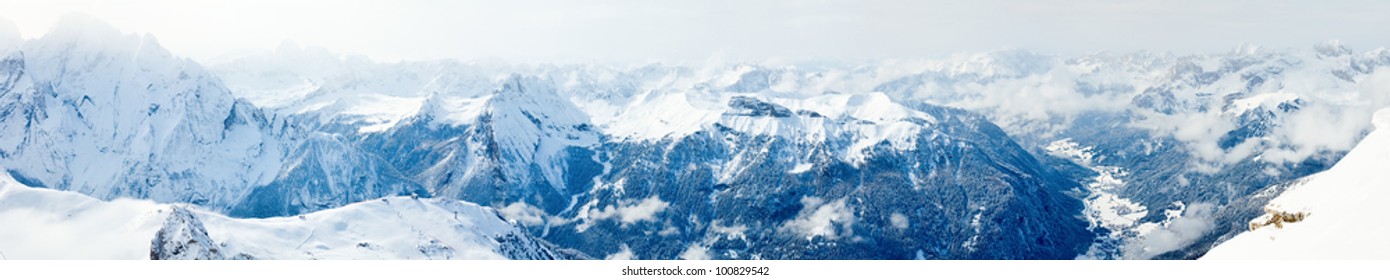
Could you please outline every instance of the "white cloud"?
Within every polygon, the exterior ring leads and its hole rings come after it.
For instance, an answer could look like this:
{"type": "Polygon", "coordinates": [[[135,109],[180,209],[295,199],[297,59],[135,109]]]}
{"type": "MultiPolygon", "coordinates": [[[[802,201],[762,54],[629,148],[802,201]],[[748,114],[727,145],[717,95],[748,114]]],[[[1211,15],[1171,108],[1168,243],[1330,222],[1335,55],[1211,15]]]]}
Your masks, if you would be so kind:
{"type": "Polygon", "coordinates": [[[1308,106],[1288,117],[1281,127],[1275,130],[1274,137],[1281,143],[1287,146],[1273,148],[1263,154],[1263,159],[1272,162],[1296,162],[1326,151],[1346,151],[1353,147],[1363,134],[1370,126],[1370,117],[1371,112],[1368,107],[1361,106],[1351,107],[1317,106],[1308,106]]]}
{"type": "Polygon", "coordinates": [[[711,222],[709,231],[720,234],[729,238],[733,238],[744,239],[747,237],[745,233],[748,229],[747,225],[738,224],[727,226],[721,225],[722,221],[718,220],[711,222]]]}
{"type": "Polygon", "coordinates": [[[808,238],[819,236],[834,239],[840,237],[837,233],[845,235],[851,234],[849,227],[853,222],[855,218],[853,211],[846,206],[846,199],[842,198],[826,204],[821,198],[809,197],[803,197],[801,201],[804,207],[797,216],[783,225],[780,230],[808,238]]]}
{"type": "Polygon", "coordinates": [[[1186,144],[1189,152],[1203,162],[1226,162],[1227,154],[1219,145],[1220,139],[1230,131],[1236,128],[1235,124],[1218,112],[1197,112],[1169,115],[1151,112],[1146,112],[1141,120],[1135,121],[1132,125],[1136,127],[1148,129],[1159,135],[1169,135],[1186,144]]]}
{"type": "Polygon", "coordinates": [[[1283,125],[1274,131],[1273,136],[1278,142],[1287,146],[1275,147],[1264,153],[1264,159],[1273,162],[1297,162],[1309,157],[1329,150],[1346,151],[1353,147],[1371,126],[1371,117],[1376,110],[1390,106],[1390,71],[1380,70],[1359,81],[1357,92],[1342,96],[1334,95],[1325,97],[1319,102],[1311,104],[1289,116],[1283,125]]]}
{"type": "Polygon", "coordinates": [[[531,226],[543,224],[545,220],[546,214],[543,210],[523,202],[515,202],[497,210],[498,212],[507,219],[514,220],[526,226],[531,226]]]}
{"type": "Polygon", "coordinates": [[[642,221],[655,221],[655,215],[669,206],[668,202],[662,201],[659,197],[653,196],[644,199],[637,203],[621,205],[617,207],[611,205],[600,209],[591,209],[588,213],[588,217],[593,220],[600,220],[612,218],[617,218],[622,224],[626,225],[636,223],[642,221]]]}
{"type": "MultiPolygon", "coordinates": [[[[1264,137],[1252,138],[1227,149],[1220,148],[1220,142],[1225,135],[1238,127],[1234,119],[1238,116],[1214,110],[1203,112],[1181,112],[1171,115],[1149,112],[1142,113],[1143,118],[1130,124],[1135,127],[1150,130],[1157,135],[1168,135],[1183,143],[1187,151],[1195,157],[1196,161],[1189,163],[1190,170],[1207,173],[1219,171],[1225,164],[1231,164],[1257,156],[1263,161],[1275,163],[1300,162],[1310,157],[1332,151],[1346,151],[1353,147],[1370,127],[1371,116],[1376,110],[1390,105],[1390,71],[1378,71],[1360,80],[1356,90],[1341,92],[1334,90],[1319,91],[1305,86],[1298,87],[1309,92],[1292,92],[1304,101],[1300,109],[1283,115],[1281,121],[1264,137]]],[[[1308,82],[1295,78],[1289,78],[1292,82],[1308,82]]]]}
{"type": "Polygon", "coordinates": [[[707,260],[711,259],[708,249],[704,247],[697,243],[692,243],[688,248],[681,253],[680,258],[687,260],[707,260]]]}
{"type": "Polygon", "coordinates": [[[890,216],[890,220],[891,224],[894,228],[901,229],[905,229],[910,226],[908,218],[904,215],[900,213],[892,213],[890,216]]]}
{"type": "Polygon", "coordinates": [[[619,251],[609,255],[604,258],[606,260],[630,260],[636,257],[634,253],[628,245],[624,244],[620,246],[619,251]]]}
{"type": "Polygon", "coordinates": [[[980,92],[974,99],[958,103],[967,108],[985,108],[989,107],[1023,119],[1044,120],[1054,117],[1069,117],[1081,112],[1094,111],[1112,111],[1123,110],[1129,103],[1129,96],[1110,94],[1099,94],[1088,96],[1075,90],[1075,86],[1078,76],[1066,67],[1054,67],[1044,74],[986,84],[977,88],[965,87],[956,90],[964,92],[976,91],[980,92]]]}
{"type": "Polygon", "coordinates": [[[667,226],[657,233],[660,236],[671,236],[680,233],[680,230],[674,226],[668,224],[667,226]]]}
{"type": "Polygon", "coordinates": [[[1216,209],[1215,205],[1204,203],[1195,203],[1186,207],[1182,215],[1167,222],[1159,228],[1150,231],[1139,238],[1132,240],[1125,245],[1125,257],[1132,259],[1148,259],[1161,254],[1188,246],[1208,232],[1214,227],[1213,216],[1216,209]]]}

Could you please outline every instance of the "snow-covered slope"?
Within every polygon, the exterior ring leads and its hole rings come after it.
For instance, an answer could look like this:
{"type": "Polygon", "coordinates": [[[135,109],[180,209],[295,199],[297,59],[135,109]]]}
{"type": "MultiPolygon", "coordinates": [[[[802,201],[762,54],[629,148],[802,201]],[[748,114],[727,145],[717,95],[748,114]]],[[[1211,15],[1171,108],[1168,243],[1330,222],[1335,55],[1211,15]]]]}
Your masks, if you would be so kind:
{"type": "Polygon", "coordinates": [[[143,200],[120,199],[103,201],[72,192],[27,187],[0,173],[0,226],[0,251],[9,259],[144,259],[152,257],[198,259],[234,258],[277,259],[554,259],[571,257],[557,253],[549,244],[531,237],[511,222],[504,220],[495,210],[470,203],[444,199],[419,199],[408,197],[393,197],[370,200],[338,208],[292,217],[261,219],[239,219],[201,210],[143,200]]]}
{"type": "Polygon", "coordinates": [[[1375,113],[1373,122],[1377,129],[1367,136],[1332,168],[1303,179],[1269,202],[1265,208],[1266,214],[1250,222],[1250,230],[1220,244],[1205,255],[1203,259],[1390,259],[1390,223],[1384,223],[1385,201],[1390,200],[1390,174],[1385,171],[1390,165],[1390,109],[1383,109],[1375,113]]]}
{"type": "Polygon", "coordinates": [[[206,222],[210,237],[226,244],[224,251],[250,255],[255,258],[280,259],[551,259],[564,258],[539,241],[533,239],[518,227],[506,221],[493,209],[451,199],[415,199],[408,197],[389,197],[361,202],[342,207],[297,216],[261,219],[237,219],[206,212],[201,218],[206,222]]]}

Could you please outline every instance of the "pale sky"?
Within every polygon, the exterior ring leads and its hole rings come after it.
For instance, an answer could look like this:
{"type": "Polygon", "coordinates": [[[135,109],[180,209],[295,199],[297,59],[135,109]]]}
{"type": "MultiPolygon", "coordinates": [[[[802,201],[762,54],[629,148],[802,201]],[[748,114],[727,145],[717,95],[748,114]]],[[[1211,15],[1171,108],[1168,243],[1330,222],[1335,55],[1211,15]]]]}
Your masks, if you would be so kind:
{"type": "Polygon", "coordinates": [[[882,59],[939,58],[955,53],[1017,48],[1069,56],[1100,51],[1169,51],[1182,54],[1227,51],[1244,42],[1275,49],[1305,49],[1327,39],[1338,39],[1360,51],[1390,45],[1390,1],[1333,0],[1329,1],[1264,0],[1260,1],[1137,0],[1127,1],[1083,0],[1051,1],[996,0],[970,1],[801,1],[779,0],[650,1],[636,0],[562,1],[430,1],[176,0],[122,1],[66,0],[15,1],[0,0],[0,17],[14,22],[25,38],[41,37],[58,18],[69,13],[84,13],[131,33],[152,33],[173,53],[204,61],[229,53],[271,49],[287,40],[349,54],[361,54],[383,61],[449,58],[492,59],[523,63],[624,62],[700,62],[713,57],[731,61],[804,60],[808,59],[854,61],[882,59]]]}

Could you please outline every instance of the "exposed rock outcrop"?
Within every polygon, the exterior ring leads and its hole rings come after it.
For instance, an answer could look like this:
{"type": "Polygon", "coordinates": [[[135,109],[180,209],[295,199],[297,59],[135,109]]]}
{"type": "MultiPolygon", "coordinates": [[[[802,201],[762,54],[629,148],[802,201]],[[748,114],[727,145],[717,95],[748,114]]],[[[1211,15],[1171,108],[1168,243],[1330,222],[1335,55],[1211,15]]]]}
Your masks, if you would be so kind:
{"type": "Polygon", "coordinates": [[[174,206],[161,229],[157,232],[152,242],[150,254],[150,259],[155,260],[217,260],[226,259],[216,243],[212,241],[203,225],[192,212],[182,207],[174,206]]]}

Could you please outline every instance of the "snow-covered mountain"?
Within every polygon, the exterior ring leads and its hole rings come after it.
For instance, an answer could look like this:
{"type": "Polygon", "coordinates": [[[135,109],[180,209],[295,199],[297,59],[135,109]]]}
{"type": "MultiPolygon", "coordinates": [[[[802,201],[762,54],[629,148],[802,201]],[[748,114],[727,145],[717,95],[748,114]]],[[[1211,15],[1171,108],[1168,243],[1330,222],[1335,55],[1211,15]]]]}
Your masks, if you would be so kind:
{"type": "Polygon", "coordinates": [[[217,78],[192,61],[176,57],[160,47],[153,37],[122,34],[109,25],[79,16],[65,17],[44,37],[26,42],[19,48],[4,54],[5,85],[0,87],[0,161],[10,175],[29,185],[82,192],[105,200],[120,197],[150,198],[160,201],[194,202],[215,207],[226,207],[245,196],[249,186],[269,183],[281,167],[284,146],[269,132],[275,123],[248,103],[237,101],[217,78]]]}
{"type": "Polygon", "coordinates": [[[570,203],[570,194],[583,191],[591,179],[582,177],[582,168],[592,168],[593,149],[599,144],[600,134],[591,125],[587,116],[568,101],[559,97],[553,85],[537,78],[512,75],[498,82],[496,87],[483,93],[472,93],[466,96],[434,95],[420,113],[402,121],[401,125],[381,132],[364,135],[359,145],[391,160],[394,165],[424,184],[435,195],[488,203],[507,203],[521,201],[534,205],[543,205],[556,212],[570,203]]]}
{"type": "Polygon", "coordinates": [[[1204,259],[1390,259],[1390,242],[1384,239],[1390,228],[1379,221],[1379,213],[1385,199],[1390,197],[1390,177],[1383,169],[1390,164],[1390,108],[1375,112],[1373,124],[1377,127],[1338,162],[1328,170],[1297,180],[1265,205],[1263,215],[1249,222],[1249,231],[1221,243],[1202,258],[1204,259]]]}
{"type": "Polygon", "coordinates": [[[287,215],[333,207],[376,197],[424,192],[417,184],[401,178],[377,158],[344,144],[344,139],[299,127],[299,123],[274,114],[268,114],[245,100],[235,98],[218,77],[194,62],[174,56],[159,46],[154,37],[124,34],[107,24],[80,16],[65,17],[44,37],[24,42],[16,48],[5,49],[0,71],[4,78],[0,88],[0,163],[8,174],[29,185],[79,192],[103,199],[123,197],[152,199],[161,202],[186,202],[245,216],[287,215]]]}
{"type": "Polygon", "coordinates": [[[121,199],[103,201],[73,192],[28,187],[0,173],[0,225],[0,248],[8,259],[556,259],[583,257],[554,247],[529,235],[517,225],[502,218],[496,210],[470,203],[444,199],[420,199],[408,197],[389,197],[364,201],[341,207],[297,216],[262,219],[238,219],[184,205],[161,204],[145,200],[121,199]]]}

